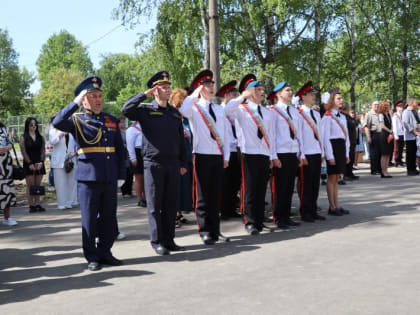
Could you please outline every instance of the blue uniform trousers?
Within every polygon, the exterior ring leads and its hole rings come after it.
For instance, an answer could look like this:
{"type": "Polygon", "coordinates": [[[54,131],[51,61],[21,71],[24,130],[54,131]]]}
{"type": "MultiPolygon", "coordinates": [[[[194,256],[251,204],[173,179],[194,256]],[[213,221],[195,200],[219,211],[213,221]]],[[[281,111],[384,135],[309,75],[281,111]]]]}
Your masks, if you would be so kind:
{"type": "Polygon", "coordinates": [[[148,211],[149,231],[150,239],[152,247],[156,247],[160,244],[164,246],[171,246],[174,244],[175,230],[175,223],[179,193],[180,177],[180,170],[179,161],[170,160],[154,161],[150,161],[144,160],[144,171],[145,191],[148,211]]]}
{"type": "Polygon", "coordinates": [[[97,262],[106,257],[112,255],[110,250],[116,237],[117,225],[116,217],[117,197],[117,181],[105,183],[88,181],[78,181],[78,193],[80,206],[81,210],[83,251],[84,255],[88,262],[96,261],[97,262]],[[95,237],[99,237],[99,243],[95,244],[95,237]]]}

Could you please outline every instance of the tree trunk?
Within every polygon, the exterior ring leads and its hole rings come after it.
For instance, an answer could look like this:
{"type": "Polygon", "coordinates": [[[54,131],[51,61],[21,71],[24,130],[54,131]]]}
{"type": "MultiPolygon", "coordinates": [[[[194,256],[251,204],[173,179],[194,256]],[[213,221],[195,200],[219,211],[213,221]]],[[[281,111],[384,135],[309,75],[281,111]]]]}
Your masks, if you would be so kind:
{"type": "Polygon", "coordinates": [[[356,100],[355,89],[357,73],[356,64],[356,52],[355,31],[355,5],[354,0],[352,0],[351,3],[351,10],[350,14],[351,20],[350,34],[351,48],[351,86],[350,90],[351,102],[351,109],[355,111],[356,109],[356,100]]]}
{"type": "Polygon", "coordinates": [[[321,77],[321,69],[322,65],[321,63],[323,46],[321,42],[321,0],[317,0],[315,7],[315,39],[317,50],[318,50],[315,55],[316,60],[315,67],[314,85],[313,86],[316,92],[315,93],[316,97],[315,102],[316,105],[320,106],[321,102],[321,91],[320,87],[321,77]]]}
{"type": "MultiPolygon", "coordinates": [[[[268,15],[264,17],[265,38],[266,46],[266,53],[265,64],[261,65],[263,66],[264,74],[266,71],[266,65],[274,63],[275,53],[275,39],[274,20],[274,16],[273,11],[270,11],[268,15]]],[[[271,74],[267,75],[266,74],[265,83],[266,94],[271,93],[274,88],[273,79],[271,74]]]]}
{"type": "Polygon", "coordinates": [[[213,71],[216,90],[220,89],[220,72],[219,49],[219,23],[218,8],[218,4],[217,0],[209,0],[209,18],[210,24],[209,22],[210,54],[210,69],[213,71]]]}
{"type": "Polygon", "coordinates": [[[407,5],[407,1],[403,0],[403,15],[402,19],[403,27],[403,36],[402,59],[402,73],[403,71],[402,78],[402,99],[404,103],[404,105],[407,100],[408,78],[408,47],[409,25],[407,10],[408,10],[407,5]]]}
{"type": "Polygon", "coordinates": [[[204,32],[204,68],[209,69],[210,67],[210,53],[209,24],[208,17],[206,13],[206,9],[205,7],[204,0],[200,0],[200,4],[201,22],[203,26],[204,32]]]}

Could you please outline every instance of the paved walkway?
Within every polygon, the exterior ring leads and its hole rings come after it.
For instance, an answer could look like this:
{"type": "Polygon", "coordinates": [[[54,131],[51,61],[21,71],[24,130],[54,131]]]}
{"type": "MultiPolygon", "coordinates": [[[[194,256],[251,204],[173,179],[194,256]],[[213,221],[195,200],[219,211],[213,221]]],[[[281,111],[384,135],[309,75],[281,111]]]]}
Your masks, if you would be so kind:
{"type": "MultiPolygon", "coordinates": [[[[88,272],[81,251],[80,213],[78,209],[59,211],[51,204],[45,213],[29,214],[26,208],[14,208],[12,214],[20,222],[16,228],[0,226],[0,314],[226,314],[419,314],[420,306],[420,177],[406,177],[403,168],[391,168],[392,180],[369,176],[366,168],[357,172],[362,178],[358,181],[339,188],[342,204],[353,211],[351,215],[342,217],[328,217],[326,222],[306,223],[296,229],[251,237],[246,234],[239,220],[222,222],[223,233],[234,238],[231,243],[205,247],[200,241],[194,223],[177,230],[177,243],[187,246],[188,251],[165,257],[156,256],[149,245],[145,209],[137,207],[134,200],[120,200],[118,214],[120,228],[129,238],[115,243],[113,250],[115,256],[125,261],[125,266],[105,268],[98,272],[88,272]]],[[[321,186],[320,204],[323,209],[327,208],[325,186],[321,186]]],[[[194,220],[194,215],[186,215],[190,220],[194,220]]]]}

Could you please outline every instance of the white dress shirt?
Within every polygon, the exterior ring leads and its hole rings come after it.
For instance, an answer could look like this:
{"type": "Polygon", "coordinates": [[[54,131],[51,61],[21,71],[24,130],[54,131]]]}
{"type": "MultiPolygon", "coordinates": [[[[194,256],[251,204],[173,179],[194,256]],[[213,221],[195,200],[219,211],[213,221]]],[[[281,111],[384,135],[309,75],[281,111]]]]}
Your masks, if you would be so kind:
{"type": "Polygon", "coordinates": [[[199,111],[195,105],[195,100],[206,113],[208,117],[211,117],[209,110],[210,103],[212,105],[212,109],[216,117],[215,127],[220,136],[222,142],[224,154],[224,160],[229,162],[230,154],[230,140],[229,133],[230,125],[227,119],[223,108],[219,105],[210,102],[202,98],[197,100],[197,96],[193,93],[185,99],[180,109],[179,110],[181,114],[189,120],[193,135],[193,153],[215,155],[221,155],[220,149],[216,141],[211,137],[211,133],[199,111]]]}
{"type": "Polygon", "coordinates": [[[324,157],[324,153],[322,148],[322,144],[321,121],[321,117],[319,113],[306,105],[302,105],[300,110],[302,110],[300,114],[302,118],[302,135],[303,151],[305,155],[321,154],[321,157],[324,157]],[[316,139],[315,135],[313,128],[314,128],[318,135],[318,140],[316,139]],[[306,115],[304,119],[302,115],[306,115]],[[314,121],[313,116],[315,119],[314,121]]]}
{"type": "Polygon", "coordinates": [[[325,114],[322,119],[320,127],[323,140],[321,142],[323,145],[324,150],[326,159],[329,160],[334,159],[333,149],[330,140],[333,139],[345,139],[346,153],[346,158],[349,158],[349,150],[350,144],[348,136],[347,122],[344,114],[340,114],[336,109],[333,109],[330,115],[325,114]],[[344,128],[344,132],[337,122],[330,116],[332,115],[340,122],[342,127],[344,128]]]}
{"type": "MultiPolygon", "coordinates": [[[[234,117],[230,117],[228,118],[226,114],[226,118],[228,121],[228,126],[230,142],[229,148],[230,146],[230,152],[237,152],[238,142],[238,131],[236,127],[236,122],[235,124],[236,119],[234,117]],[[236,138],[235,137],[233,133],[233,128],[235,128],[236,138]],[[233,126],[232,124],[233,122],[233,126]]],[[[222,106],[222,108],[225,108],[227,104],[223,103],[219,106],[222,106]]]]}
{"type": "Polygon", "coordinates": [[[298,111],[295,107],[280,102],[275,105],[281,108],[280,112],[285,115],[288,115],[290,119],[296,134],[294,139],[291,138],[290,132],[290,128],[287,120],[278,113],[274,107],[271,110],[273,117],[274,134],[275,152],[278,153],[296,153],[298,158],[303,159],[305,158],[305,156],[302,145],[303,129],[303,123],[302,118],[298,111]]]}
{"type": "Polygon", "coordinates": [[[238,137],[238,143],[242,153],[249,154],[257,154],[269,156],[270,160],[277,159],[277,156],[275,151],[274,134],[274,128],[272,127],[273,121],[272,112],[260,105],[247,100],[247,105],[250,110],[258,116],[258,109],[259,105],[263,116],[262,121],[267,133],[266,135],[270,148],[268,147],[266,142],[262,136],[261,140],[258,136],[258,128],[253,119],[243,105],[240,104],[245,100],[242,96],[236,97],[238,98],[233,99],[226,105],[225,110],[226,114],[236,119],[236,130],[240,129],[240,137],[238,137]]]}
{"type": "Polygon", "coordinates": [[[138,122],[134,125],[136,126],[131,126],[127,129],[126,134],[126,138],[127,150],[129,155],[129,159],[133,162],[137,160],[135,150],[135,148],[141,148],[142,144],[143,133],[140,131],[141,127],[139,123],[138,122]]]}
{"type": "Polygon", "coordinates": [[[404,135],[404,128],[402,120],[402,114],[394,113],[393,117],[392,118],[392,127],[394,135],[398,136],[399,137],[403,137],[404,135]]]}

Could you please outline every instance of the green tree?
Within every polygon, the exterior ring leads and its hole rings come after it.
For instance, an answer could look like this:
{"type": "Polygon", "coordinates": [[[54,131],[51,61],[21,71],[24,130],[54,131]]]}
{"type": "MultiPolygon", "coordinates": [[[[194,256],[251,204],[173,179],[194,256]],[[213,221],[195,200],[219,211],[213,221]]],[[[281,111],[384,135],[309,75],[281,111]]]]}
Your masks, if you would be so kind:
{"type": "Polygon", "coordinates": [[[7,114],[18,114],[22,109],[22,104],[21,102],[23,95],[21,88],[22,84],[21,74],[18,65],[18,55],[13,46],[12,40],[9,36],[8,31],[0,29],[0,118],[5,118],[7,114]]]}
{"type": "Polygon", "coordinates": [[[71,34],[64,29],[57,34],[53,34],[42,47],[41,53],[36,62],[38,69],[38,77],[42,83],[42,88],[49,84],[48,78],[50,73],[62,68],[81,72],[85,77],[93,72],[93,65],[90,59],[86,48],[71,34]]]}
{"type": "Polygon", "coordinates": [[[31,114],[35,113],[34,104],[34,100],[33,96],[30,91],[30,86],[34,83],[36,78],[34,73],[29,71],[26,67],[23,67],[21,71],[21,93],[23,96],[23,100],[22,98],[21,102],[23,109],[23,113],[26,114],[31,114]]]}
{"type": "Polygon", "coordinates": [[[42,88],[36,100],[36,111],[39,113],[55,114],[74,99],[74,90],[78,83],[82,81],[85,76],[82,72],[75,70],[63,68],[59,68],[50,72],[46,79],[49,83],[47,88],[42,88]]]}

